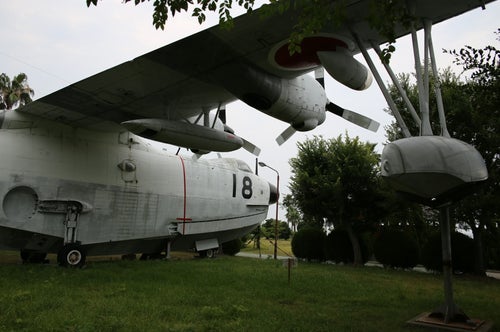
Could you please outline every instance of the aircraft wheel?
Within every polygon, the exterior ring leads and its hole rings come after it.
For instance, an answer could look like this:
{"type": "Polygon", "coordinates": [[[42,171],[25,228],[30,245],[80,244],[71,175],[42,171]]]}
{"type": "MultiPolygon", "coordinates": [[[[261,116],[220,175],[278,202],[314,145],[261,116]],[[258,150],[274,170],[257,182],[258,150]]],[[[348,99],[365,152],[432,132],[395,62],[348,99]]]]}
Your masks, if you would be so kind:
{"type": "Polygon", "coordinates": [[[82,267],[85,263],[86,258],[86,254],[84,250],[79,245],[73,244],[67,244],[59,251],[58,256],[58,262],[60,266],[67,267],[82,267]]]}
{"type": "Polygon", "coordinates": [[[199,251],[199,256],[202,258],[215,258],[217,253],[218,249],[209,249],[207,250],[199,251]]]}
{"type": "Polygon", "coordinates": [[[209,249],[208,251],[207,249],[206,257],[209,258],[215,258],[216,256],[216,250],[214,249],[209,249]]]}

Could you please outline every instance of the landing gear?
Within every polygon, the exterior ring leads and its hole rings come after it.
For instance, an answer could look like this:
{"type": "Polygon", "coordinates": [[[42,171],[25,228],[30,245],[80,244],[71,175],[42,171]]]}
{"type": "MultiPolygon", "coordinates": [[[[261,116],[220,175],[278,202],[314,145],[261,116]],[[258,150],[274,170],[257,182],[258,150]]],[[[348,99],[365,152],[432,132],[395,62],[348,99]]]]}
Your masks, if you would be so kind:
{"type": "Polygon", "coordinates": [[[216,249],[211,249],[200,251],[198,252],[200,257],[203,258],[215,258],[218,251],[218,248],[214,248],[216,249]]]}
{"type": "Polygon", "coordinates": [[[82,267],[85,263],[86,257],[86,253],[84,249],[79,245],[74,243],[69,243],[71,244],[67,244],[59,251],[57,259],[60,266],[67,267],[82,267]]]}

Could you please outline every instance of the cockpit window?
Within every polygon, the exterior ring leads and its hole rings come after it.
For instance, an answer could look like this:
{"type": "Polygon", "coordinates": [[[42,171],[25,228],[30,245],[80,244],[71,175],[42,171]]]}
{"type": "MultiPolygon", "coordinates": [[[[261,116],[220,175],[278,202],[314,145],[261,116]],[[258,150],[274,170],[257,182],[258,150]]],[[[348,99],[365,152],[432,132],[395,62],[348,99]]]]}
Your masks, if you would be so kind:
{"type": "Polygon", "coordinates": [[[252,173],[252,171],[248,164],[240,160],[236,160],[238,165],[238,169],[242,171],[252,173]]]}

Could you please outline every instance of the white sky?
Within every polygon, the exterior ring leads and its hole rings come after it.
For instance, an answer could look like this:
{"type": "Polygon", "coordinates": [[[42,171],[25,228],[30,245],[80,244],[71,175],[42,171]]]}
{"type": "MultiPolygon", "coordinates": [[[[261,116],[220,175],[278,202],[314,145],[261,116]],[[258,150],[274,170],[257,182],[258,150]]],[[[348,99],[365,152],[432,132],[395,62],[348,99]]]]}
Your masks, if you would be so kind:
{"type": "MultiPolygon", "coordinates": [[[[100,1],[98,6],[87,8],[85,0],[17,0],[13,1],[0,1],[0,29],[1,33],[0,70],[11,77],[21,72],[28,74],[30,86],[35,90],[35,99],[39,98],[75,82],[213,25],[217,22],[217,17],[211,17],[208,22],[200,26],[195,18],[184,15],[178,15],[167,23],[165,31],[155,30],[152,24],[152,1],[136,6],[131,3],[123,4],[121,0],[100,1]]],[[[276,146],[275,138],[289,125],[264,115],[240,102],[228,105],[227,110],[228,123],[236,133],[262,148],[260,159],[280,172],[280,189],[283,194],[289,193],[288,184],[291,173],[288,161],[297,154],[296,143],[317,134],[330,139],[346,132],[352,137],[359,136],[361,140],[377,143],[377,152],[382,151],[385,134],[383,127],[391,122],[391,117],[382,111],[387,105],[376,83],[363,92],[352,91],[326,76],[327,94],[330,100],[345,108],[359,112],[381,122],[381,127],[376,134],[359,128],[329,113],[324,124],[312,131],[295,135],[281,147],[276,146]]],[[[500,0],[488,5],[485,11],[478,9],[433,26],[433,40],[439,68],[452,66],[453,57],[442,53],[441,49],[461,49],[465,44],[479,48],[496,43],[494,33],[500,26],[500,0]]],[[[395,73],[415,71],[410,38],[405,36],[396,43],[397,51],[390,62],[395,73]]],[[[255,163],[255,157],[243,150],[224,154],[228,157],[234,157],[244,160],[253,168],[255,163]]],[[[276,174],[270,170],[261,168],[260,174],[271,182],[276,182],[276,174]]],[[[284,210],[280,210],[279,219],[285,220],[284,210]]],[[[275,211],[271,206],[269,216],[274,219],[275,211]]],[[[388,76],[381,70],[384,81],[389,81],[388,76]]],[[[212,153],[202,158],[217,157],[212,153]]],[[[177,148],[168,149],[175,153],[177,148]]],[[[364,63],[361,57],[356,57],[364,63]]]]}

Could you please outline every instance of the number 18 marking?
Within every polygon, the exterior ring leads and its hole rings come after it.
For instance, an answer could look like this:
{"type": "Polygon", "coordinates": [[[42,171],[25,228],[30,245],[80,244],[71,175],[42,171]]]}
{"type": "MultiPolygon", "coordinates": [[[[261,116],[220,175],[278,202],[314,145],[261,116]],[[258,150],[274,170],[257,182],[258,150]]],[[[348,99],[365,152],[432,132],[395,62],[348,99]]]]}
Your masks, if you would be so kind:
{"type": "MultiPolygon", "coordinates": [[[[247,176],[244,176],[242,180],[242,184],[243,184],[241,192],[243,198],[248,199],[249,199],[253,196],[252,182],[251,178],[247,176]]],[[[232,197],[236,197],[236,174],[233,174],[233,186],[232,197]]]]}

